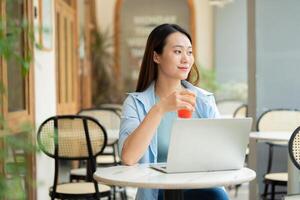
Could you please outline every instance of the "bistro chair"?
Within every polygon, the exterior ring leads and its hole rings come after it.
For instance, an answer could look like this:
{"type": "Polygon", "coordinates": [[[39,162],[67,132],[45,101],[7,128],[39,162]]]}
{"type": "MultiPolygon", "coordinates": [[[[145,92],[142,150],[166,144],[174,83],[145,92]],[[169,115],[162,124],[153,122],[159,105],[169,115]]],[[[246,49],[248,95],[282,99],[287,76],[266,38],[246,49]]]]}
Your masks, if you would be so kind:
{"type": "Polygon", "coordinates": [[[100,108],[107,108],[115,110],[119,115],[120,116],[122,115],[123,105],[119,104],[107,103],[103,104],[102,105],[101,103],[100,108]]]}
{"type": "MultiPolygon", "coordinates": [[[[265,112],[258,118],[257,127],[257,131],[271,131],[278,132],[283,131],[292,132],[298,125],[300,121],[300,111],[296,110],[280,109],[274,109],[265,112]]],[[[272,172],[272,166],[274,154],[274,147],[287,147],[287,142],[267,142],[269,150],[268,157],[267,170],[265,174],[263,179],[265,186],[262,196],[265,200],[271,194],[271,199],[275,199],[275,194],[284,194],[287,192],[276,192],[276,186],[287,186],[287,181],[288,179],[287,172],[272,172]],[[268,192],[269,186],[271,186],[271,192],[268,192]]]]}
{"type": "Polygon", "coordinates": [[[235,118],[244,118],[248,116],[247,114],[248,112],[248,108],[247,104],[243,104],[241,105],[234,111],[233,116],[235,118]]]}
{"type": "Polygon", "coordinates": [[[221,116],[224,117],[233,117],[234,113],[237,109],[238,108],[244,103],[238,100],[220,100],[216,102],[218,110],[219,110],[221,116]]]}
{"type": "MultiPolygon", "coordinates": [[[[108,138],[106,147],[102,153],[96,159],[97,166],[101,167],[114,166],[120,164],[120,159],[118,153],[118,140],[114,138],[110,138],[110,130],[118,131],[120,126],[121,119],[118,113],[115,108],[111,108],[105,107],[107,108],[100,108],[86,109],[82,110],[77,114],[81,115],[90,116],[97,120],[101,124],[108,134],[108,138]]],[[[80,180],[84,180],[86,176],[86,172],[85,168],[79,168],[70,170],[70,182],[80,180]]],[[[115,193],[119,191],[122,199],[127,199],[127,197],[125,188],[113,187],[113,196],[115,200],[115,193]]]]}
{"type": "Polygon", "coordinates": [[[113,131],[117,131],[118,132],[120,126],[121,118],[119,114],[117,113],[115,109],[111,108],[95,108],[91,109],[86,109],[82,110],[77,114],[80,115],[90,116],[96,119],[105,129],[107,133],[108,138],[106,147],[100,156],[98,156],[96,160],[98,165],[101,166],[114,166],[120,163],[120,159],[118,153],[118,139],[116,139],[116,136],[112,136],[109,134],[113,131]]]}
{"type": "Polygon", "coordinates": [[[102,184],[98,184],[92,177],[96,169],[96,157],[101,154],[106,145],[107,139],[106,131],[100,123],[93,118],[86,116],[65,115],[59,116],[50,117],[41,124],[38,130],[37,137],[37,141],[40,148],[45,154],[55,160],[54,180],[53,185],[49,190],[49,194],[52,200],[57,199],[100,199],[100,197],[106,197],[110,199],[111,194],[109,186],[102,184]],[[79,160],[85,160],[88,164],[86,168],[87,174],[85,181],[83,182],[59,183],[59,161],[68,160],[72,161],[79,160]]]}
{"type": "MultiPolygon", "coordinates": [[[[291,160],[296,167],[300,170],[300,126],[296,128],[291,137],[288,144],[289,151],[289,155],[291,160]]],[[[285,197],[285,200],[295,200],[300,199],[300,195],[295,194],[293,195],[289,195],[285,197]]]]}

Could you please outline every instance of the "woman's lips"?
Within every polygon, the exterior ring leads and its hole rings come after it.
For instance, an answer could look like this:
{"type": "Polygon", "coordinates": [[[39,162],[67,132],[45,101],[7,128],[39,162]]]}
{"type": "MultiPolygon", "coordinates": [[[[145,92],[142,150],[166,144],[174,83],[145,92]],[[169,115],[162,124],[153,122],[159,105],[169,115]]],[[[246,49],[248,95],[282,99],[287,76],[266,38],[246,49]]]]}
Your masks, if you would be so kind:
{"type": "Polygon", "coordinates": [[[187,71],[189,68],[190,67],[180,66],[179,65],[178,69],[183,71],[187,71]]]}

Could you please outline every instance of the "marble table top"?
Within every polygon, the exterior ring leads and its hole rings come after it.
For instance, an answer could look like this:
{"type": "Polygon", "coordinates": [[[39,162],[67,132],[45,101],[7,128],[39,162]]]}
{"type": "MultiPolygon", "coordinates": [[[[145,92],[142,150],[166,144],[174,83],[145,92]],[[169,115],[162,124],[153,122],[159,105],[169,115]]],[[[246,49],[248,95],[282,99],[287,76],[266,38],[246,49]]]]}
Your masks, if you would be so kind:
{"type": "Polygon", "coordinates": [[[239,170],[204,172],[183,173],[167,174],[153,169],[149,167],[149,164],[138,164],[133,166],[117,166],[97,169],[97,170],[94,174],[94,179],[98,181],[109,185],[126,186],[148,188],[173,189],[188,189],[207,188],[219,186],[225,186],[234,184],[238,184],[251,181],[256,177],[256,173],[252,170],[248,168],[243,168],[239,170]]]}

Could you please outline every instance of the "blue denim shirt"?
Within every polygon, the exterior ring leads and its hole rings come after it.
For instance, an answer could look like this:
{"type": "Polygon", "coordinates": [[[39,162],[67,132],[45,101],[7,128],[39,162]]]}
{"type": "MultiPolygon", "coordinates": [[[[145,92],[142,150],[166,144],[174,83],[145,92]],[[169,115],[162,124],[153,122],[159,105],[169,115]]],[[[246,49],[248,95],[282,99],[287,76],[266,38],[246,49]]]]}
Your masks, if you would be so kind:
{"type": "MultiPolygon", "coordinates": [[[[120,128],[119,139],[119,150],[120,156],[123,146],[124,142],[127,138],[139,125],[147,114],[151,108],[155,103],[155,87],[154,89],[155,82],[153,82],[146,90],[142,92],[138,92],[130,93],[124,102],[123,106],[123,110],[120,128]]],[[[219,113],[217,108],[213,94],[194,86],[186,81],[182,81],[182,85],[187,89],[195,93],[196,95],[196,104],[195,111],[200,118],[215,118],[219,117],[219,113]]],[[[154,135],[148,148],[142,157],[139,161],[139,163],[157,163],[157,134],[154,135]]],[[[158,189],[139,189],[137,193],[136,200],[157,200],[158,194],[158,189]]]]}

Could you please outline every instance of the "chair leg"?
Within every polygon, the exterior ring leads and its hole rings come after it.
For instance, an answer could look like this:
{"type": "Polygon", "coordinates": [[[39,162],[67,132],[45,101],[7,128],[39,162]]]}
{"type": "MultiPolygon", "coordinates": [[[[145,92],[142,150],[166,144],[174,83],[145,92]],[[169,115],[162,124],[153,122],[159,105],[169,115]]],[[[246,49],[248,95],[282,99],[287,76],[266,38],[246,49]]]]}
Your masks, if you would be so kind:
{"type": "Polygon", "coordinates": [[[237,197],[238,195],[238,190],[241,185],[242,184],[238,184],[236,185],[235,186],[235,195],[233,196],[237,197]]]}
{"type": "Polygon", "coordinates": [[[116,200],[116,186],[114,186],[112,187],[113,193],[113,200],[116,200]]]}
{"type": "Polygon", "coordinates": [[[127,200],[127,196],[126,189],[124,186],[123,190],[124,189],[122,192],[123,197],[122,200],[127,200]]]}
{"type": "Polygon", "coordinates": [[[269,184],[265,183],[265,185],[264,192],[262,196],[263,196],[263,199],[266,199],[268,191],[268,188],[269,184]]]}
{"type": "Polygon", "coordinates": [[[274,200],[275,198],[275,184],[272,184],[271,187],[271,200],[274,200]]]}

